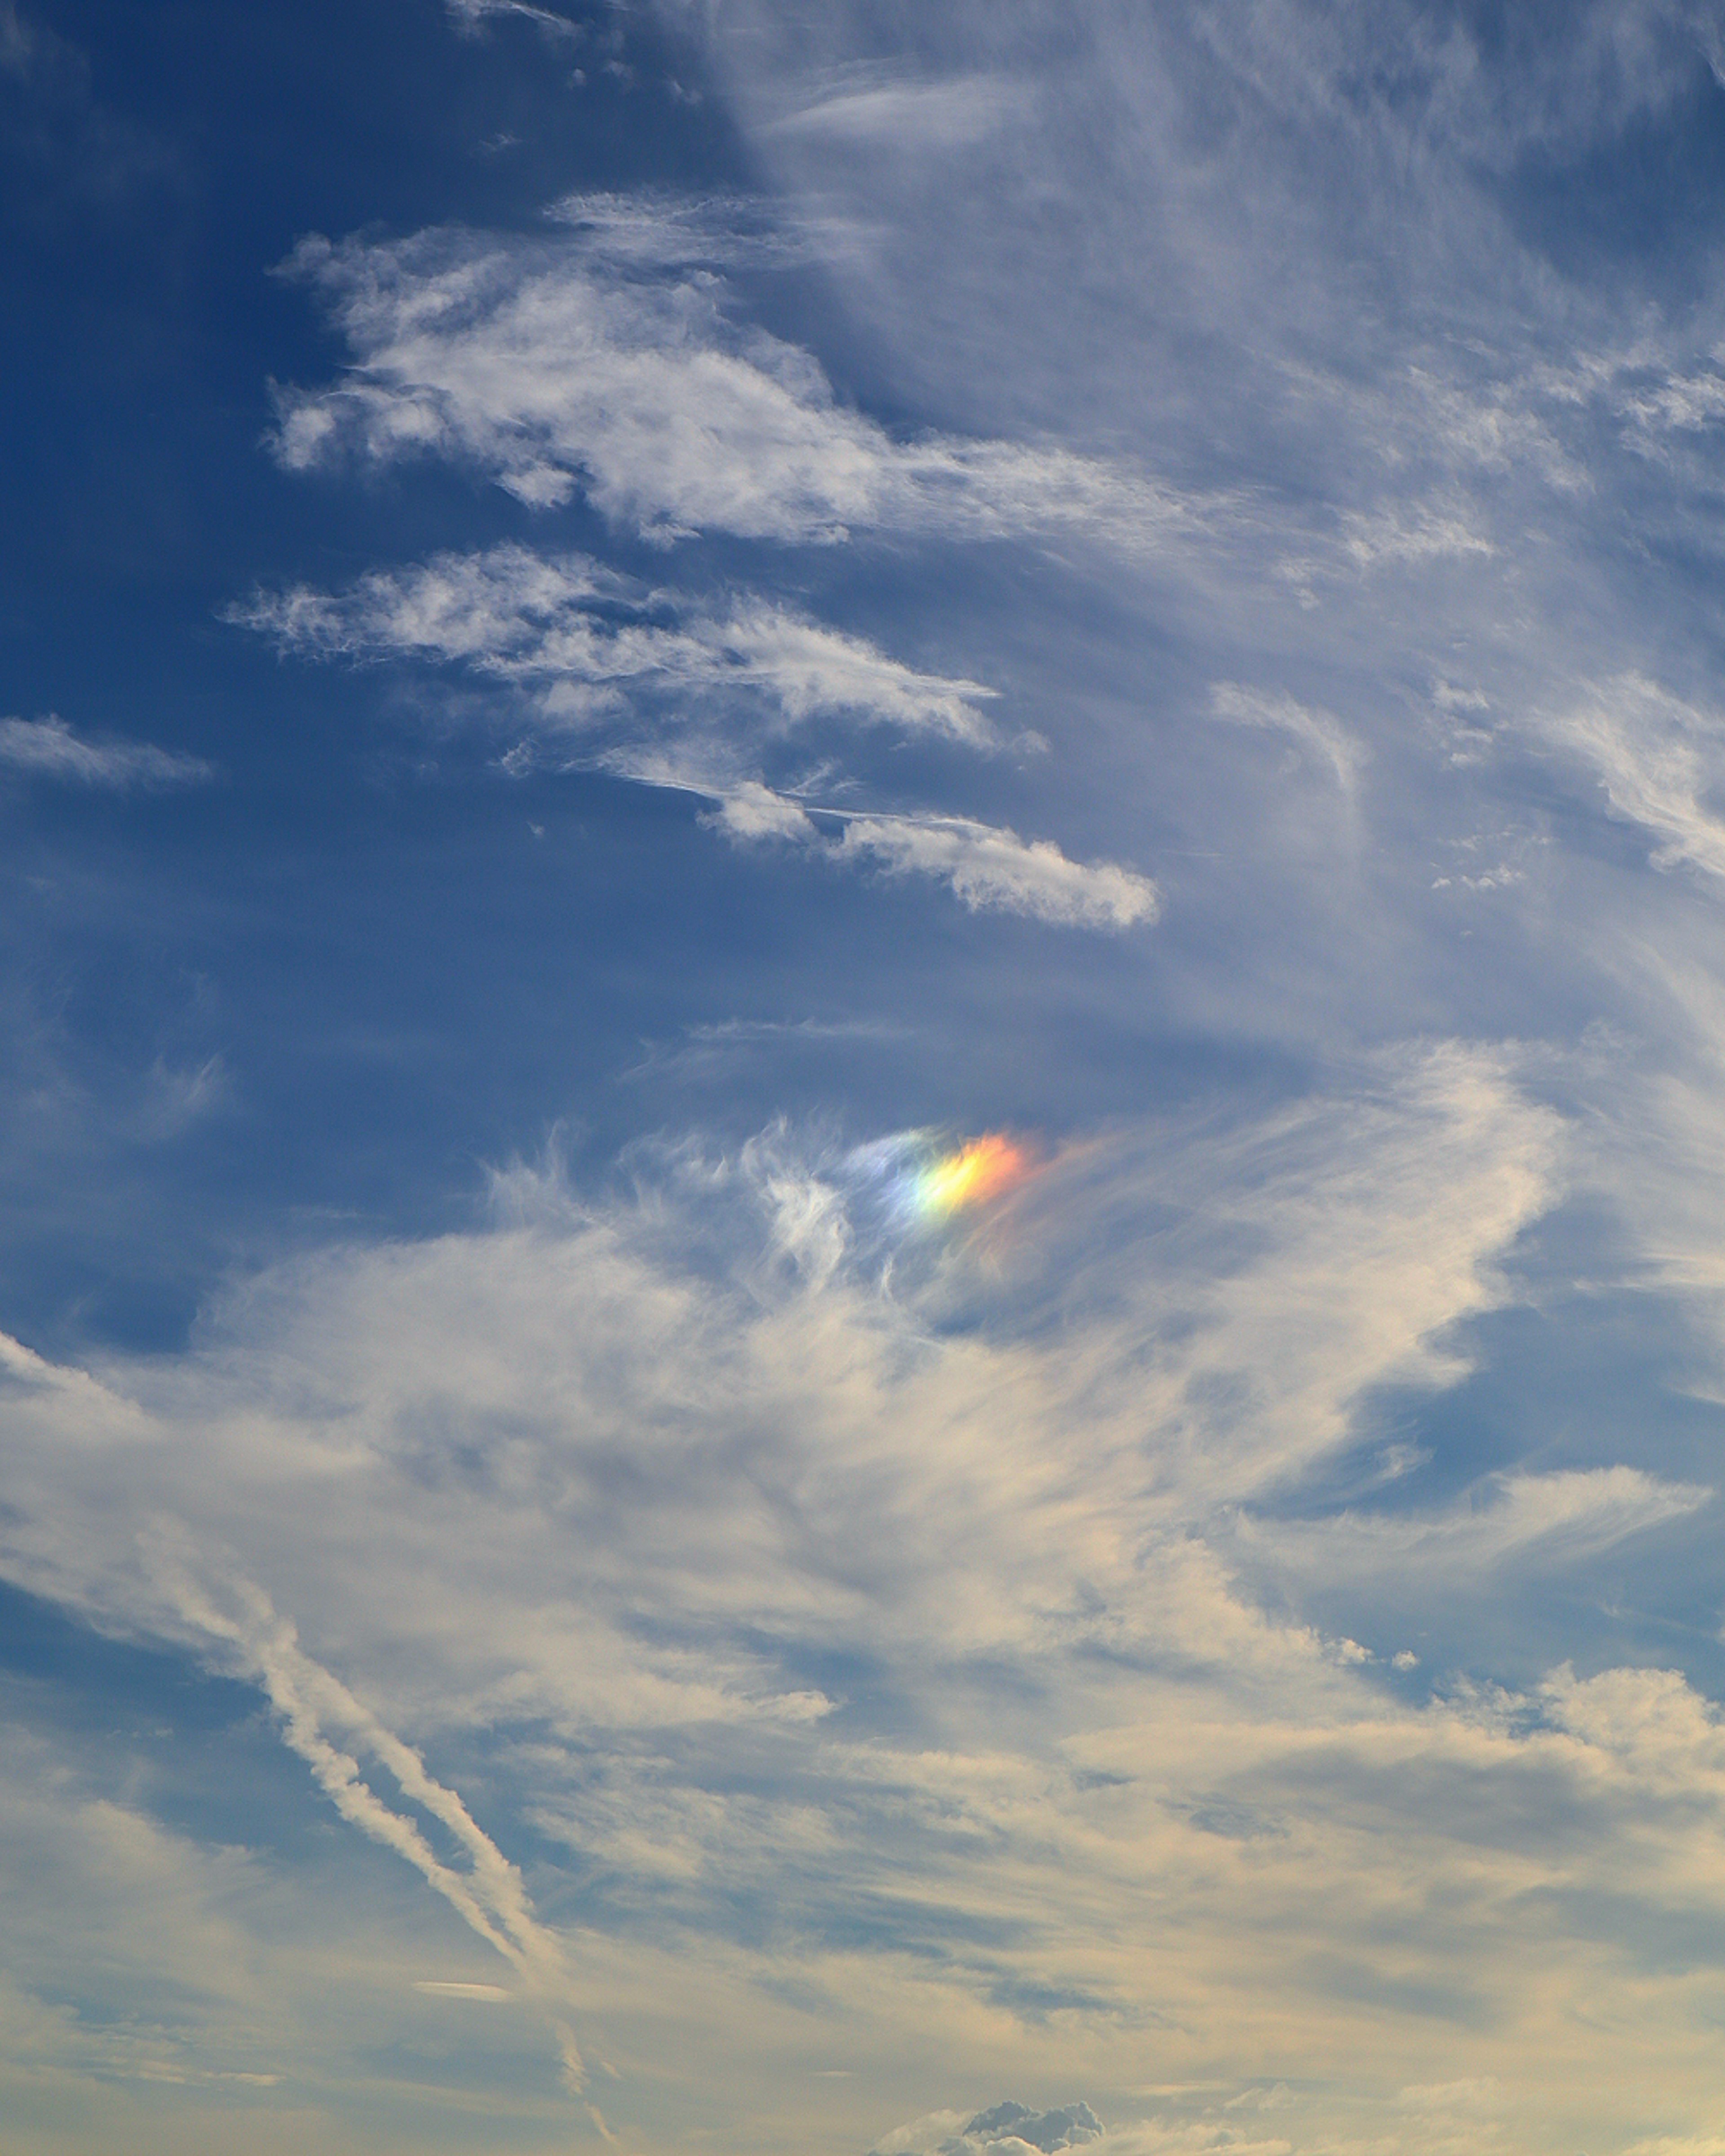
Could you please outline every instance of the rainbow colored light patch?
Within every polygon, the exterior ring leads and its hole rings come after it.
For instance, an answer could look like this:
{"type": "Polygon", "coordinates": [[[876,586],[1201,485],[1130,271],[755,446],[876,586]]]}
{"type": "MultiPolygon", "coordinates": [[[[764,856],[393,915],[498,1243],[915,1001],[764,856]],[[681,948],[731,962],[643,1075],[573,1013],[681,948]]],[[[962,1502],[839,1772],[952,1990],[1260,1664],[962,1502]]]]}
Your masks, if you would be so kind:
{"type": "Polygon", "coordinates": [[[913,1172],[908,1194],[911,1210],[922,1219],[940,1219],[999,1196],[1022,1180],[1033,1165],[1024,1149],[1004,1135],[993,1132],[971,1141],[957,1152],[913,1172]]]}

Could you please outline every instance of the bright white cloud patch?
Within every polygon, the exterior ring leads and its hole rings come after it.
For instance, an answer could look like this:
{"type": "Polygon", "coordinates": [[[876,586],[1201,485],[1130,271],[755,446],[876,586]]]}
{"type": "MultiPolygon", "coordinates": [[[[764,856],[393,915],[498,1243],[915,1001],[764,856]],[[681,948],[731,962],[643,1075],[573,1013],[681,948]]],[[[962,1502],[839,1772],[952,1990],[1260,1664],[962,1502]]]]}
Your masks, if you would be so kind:
{"type": "Polygon", "coordinates": [[[1592,686],[1548,724],[1552,739],[1592,767],[1615,815],[1643,826],[1658,842],[1652,859],[1661,868],[1689,862],[1714,875],[1725,875],[1725,820],[1712,803],[1725,776],[1725,722],[1716,714],[1702,712],[1643,676],[1631,675],[1592,686]]]}
{"type": "Polygon", "coordinates": [[[588,757],[624,777],[716,797],[717,827],[739,842],[785,839],[894,875],[922,875],[945,884],[969,910],[1008,911],[1063,927],[1119,931],[1155,921],[1160,900],[1151,879],[1117,864],[1073,862],[1056,845],[965,818],[824,810],[843,827],[828,841],[805,806],[752,778],[713,775],[746,759],[752,729],[746,722],[712,723],[713,698],[747,696],[775,711],[780,729],[833,713],[986,748],[996,737],[977,706],[993,693],[977,681],[920,674],[864,644],[759,598],[737,599],[719,614],[633,585],[584,557],[544,557],[516,546],[474,557],[444,557],[408,572],[375,572],[341,595],[297,588],[233,608],[229,618],[269,634],[285,650],[320,658],[400,658],[460,664],[478,675],[533,691],[536,725],[553,737],[588,734],[588,757]]]}
{"type": "Polygon", "coordinates": [[[462,664],[483,675],[541,690],[538,709],[549,721],[576,721],[629,698],[748,694],[769,704],[790,725],[818,714],[843,713],[911,732],[930,732],[984,747],[992,732],[977,706],[993,693],[978,682],[918,673],[864,642],[815,623],[780,603],[745,595],[711,610],[671,593],[644,590],[583,556],[546,557],[513,545],[473,557],[442,556],[418,568],[373,573],[341,595],[300,588],[259,597],[229,617],[268,634],[284,649],[320,658],[403,658],[462,664]]]}
{"type": "Polygon", "coordinates": [[[624,246],[607,252],[608,223],[585,218],[564,243],[508,244],[447,231],[389,244],[303,242],[290,266],[320,290],[355,353],[352,371],[338,388],[284,393],[274,446],[286,468],[300,471],[352,454],[373,463],[429,452],[473,462],[530,506],[561,505],[581,489],[608,520],[665,542],[707,531],[791,542],[828,541],[882,526],[975,539],[1083,531],[1139,551],[1153,547],[1189,513],[1147,478],[1059,448],[929,434],[904,441],[836,398],[818,363],[803,349],[732,322],[711,276],[673,266],[682,223],[669,220],[657,262],[639,239],[639,207],[624,223],[624,246]]]}
{"type": "Polygon", "coordinates": [[[856,816],[845,824],[840,855],[869,859],[891,875],[927,874],[948,884],[963,903],[974,911],[999,909],[1062,926],[1120,930],[1155,921],[1160,905],[1156,886],[1149,879],[1113,863],[1074,863],[1049,840],[1024,842],[1014,832],[957,818],[856,816]]]}
{"type": "MultiPolygon", "coordinates": [[[[870,815],[798,803],[756,783],[723,789],[711,819],[729,838],[745,844],[775,839],[819,849],[837,860],[869,865],[891,876],[922,875],[944,883],[971,911],[1002,911],[1061,927],[1119,932],[1156,921],[1160,897],[1153,880],[1117,864],[1074,862],[1050,840],[1026,842],[1012,831],[967,819],[924,815],[870,815]],[[838,823],[838,837],[825,841],[819,819],[838,823]]],[[[662,782],[706,790],[698,783],[670,774],[662,782]]]]}

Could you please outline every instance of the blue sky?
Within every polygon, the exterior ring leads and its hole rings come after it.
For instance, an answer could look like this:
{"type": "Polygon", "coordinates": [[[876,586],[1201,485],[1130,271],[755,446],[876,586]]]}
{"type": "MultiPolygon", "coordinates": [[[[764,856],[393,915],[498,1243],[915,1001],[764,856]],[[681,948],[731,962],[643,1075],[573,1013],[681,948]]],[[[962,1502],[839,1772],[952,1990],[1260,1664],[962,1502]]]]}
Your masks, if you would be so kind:
{"type": "Polygon", "coordinates": [[[1725,1974],[1725,1584],[1717,1509],[1725,1384],[1725,695],[1720,690],[1725,14],[1702,0],[1532,5],[707,0],[616,4],[0,0],[3,408],[0,1151],[0,2146],[12,2152],[717,2150],[744,2156],[1514,2151],[1717,2156],[1725,1974]]]}

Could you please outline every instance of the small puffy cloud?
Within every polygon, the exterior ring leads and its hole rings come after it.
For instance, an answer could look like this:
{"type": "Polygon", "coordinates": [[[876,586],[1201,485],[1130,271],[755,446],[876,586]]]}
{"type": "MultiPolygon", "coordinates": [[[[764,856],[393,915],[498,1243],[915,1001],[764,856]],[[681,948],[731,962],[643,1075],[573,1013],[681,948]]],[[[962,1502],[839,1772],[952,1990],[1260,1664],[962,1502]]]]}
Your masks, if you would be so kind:
{"type": "Polygon", "coordinates": [[[819,832],[803,808],[757,782],[746,782],[725,794],[711,818],[716,827],[739,843],[750,844],[783,839],[801,844],[819,844],[819,832]]]}
{"type": "Polygon", "coordinates": [[[106,738],[93,741],[78,735],[59,717],[52,715],[33,721],[10,716],[0,720],[0,767],[113,790],[197,783],[213,777],[212,766],[194,756],[146,743],[106,738]]]}

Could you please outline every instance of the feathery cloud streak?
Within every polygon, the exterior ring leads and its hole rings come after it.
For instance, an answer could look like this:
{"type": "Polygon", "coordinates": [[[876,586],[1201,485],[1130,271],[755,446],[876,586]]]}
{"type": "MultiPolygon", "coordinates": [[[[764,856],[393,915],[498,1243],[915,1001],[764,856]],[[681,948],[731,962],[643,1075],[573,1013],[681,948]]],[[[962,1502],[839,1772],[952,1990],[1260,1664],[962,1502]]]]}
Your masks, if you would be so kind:
{"type": "Polygon", "coordinates": [[[207,762],[182,752],[167,750],[152,744],[109,739],[91,741],[78,735],[57,715],[32,721],[15,717],[0,718],[0,767],[109,789],[198,783],[214,775],[207,762]]]}
{"type": "Polygon", "coordinates": [[[544,686],[541,712],[576,723],[633,696],[747,691],[775,706],[786,724],[834,712],[985,747],[993,737],[977,705],[995,693],[978,682],[918,673],[876,649],[769,600],[748,596],[711,613],[670,593],[648,591],[583,556],[541,557],[520,546],[501,546],[479,556],[444,555],[409,571],[372,572],[347,593],[331,596],[300,587],[230,609],[229,619],[266,634],[284,649],[319,658],[405,658],[459,663],[495,680],[544,686]]]}
{"type": "MultiPolygon", "coordinates": [[[[864,413],[839,404],[813,356],[762,331],[732,325],[711,273],[677,275],[673,243],[686,226],[670,218],[655,252],[633,241],[611,255],[603,244],[612,225],[588,218],[560,246],[431,230],[400,243],[302,241],[288,267],[320,292],[356,355],[347,379],[330,390],[282,392],[274,450],[288,470],[305,470],[352,455],[375,464],[431,452],[471,462],[530,506],[566,503],[579,487],[610,521],[666,544],[706,531],[788,542],[834,542],[869,529],[927,531],[972,539],[1086,531],[1133,550],[1153,549],[1192,512],[1145,476],[1057,448],[931,434],[901,443],[864,413]]],[[[639,206],[620,223],[627,237],[642,221],[639,206]]]]}
{"type": "Polygon", "coordinates": [[[993,693],[978,682],[918,674],[872,648],[761,599],[741,599],[717,617],[637,587],[585,557],[544,558],[519,547],[501,547],[480,557],[444,557],[410,572],[375,572],[337,597],[299,588],[231,608],[228,618],[269,635],[285,650],[320,658],[413,658],[459,662],[481,675],[538,690],[533,716],[553,738],[588,734],[588,760],[636,781],[706,794],[718,803],[714,822],[736,841],[788,840],[895,875],[923,874],[947,885],[970,911],[1003,910],[1060,926],[1118,931],[1155,921],[1160,901],[1152,880],[1113,863],[1074,863],[1055,844],[964,818],[816,809],[844,826],[835,843],[824,842],[809,808],[750,777],[713,775],[747,760],[752,726],[711,721],[711,696],[745,693],[777,706],[781,727],[836,712],[985,748],[996,738],[975,706],[993,693]],[[643,709],[646,698],[673,701],[670,715],[643,709]]]}
{"type": "MultiPolygon", "coordinates": [[[[1154,881],[1116,863],[1075,863],[1049,840],[1026,842],[1011,830],[963,819],[924,814],[885,815],[839,809],[790,798],[755,782],[714,791],[718,803],[711,821],[730,838],[743,844],[780,841],[818,849],[837,861],[870,865],[889,876],[925,875],[946,884],[970,911],[1006,911],[1055,926],[1117,932],[1155,922],[1161,906],[1154,881]],[[836,842],[823,841],[817,817],[838,820],[841,828],[836,842]]],[[[698,780],[668,771],[660,783],[707,793],[698,780]]],[[[631,773],[654,783],[649,768],[631,773]]]]}

